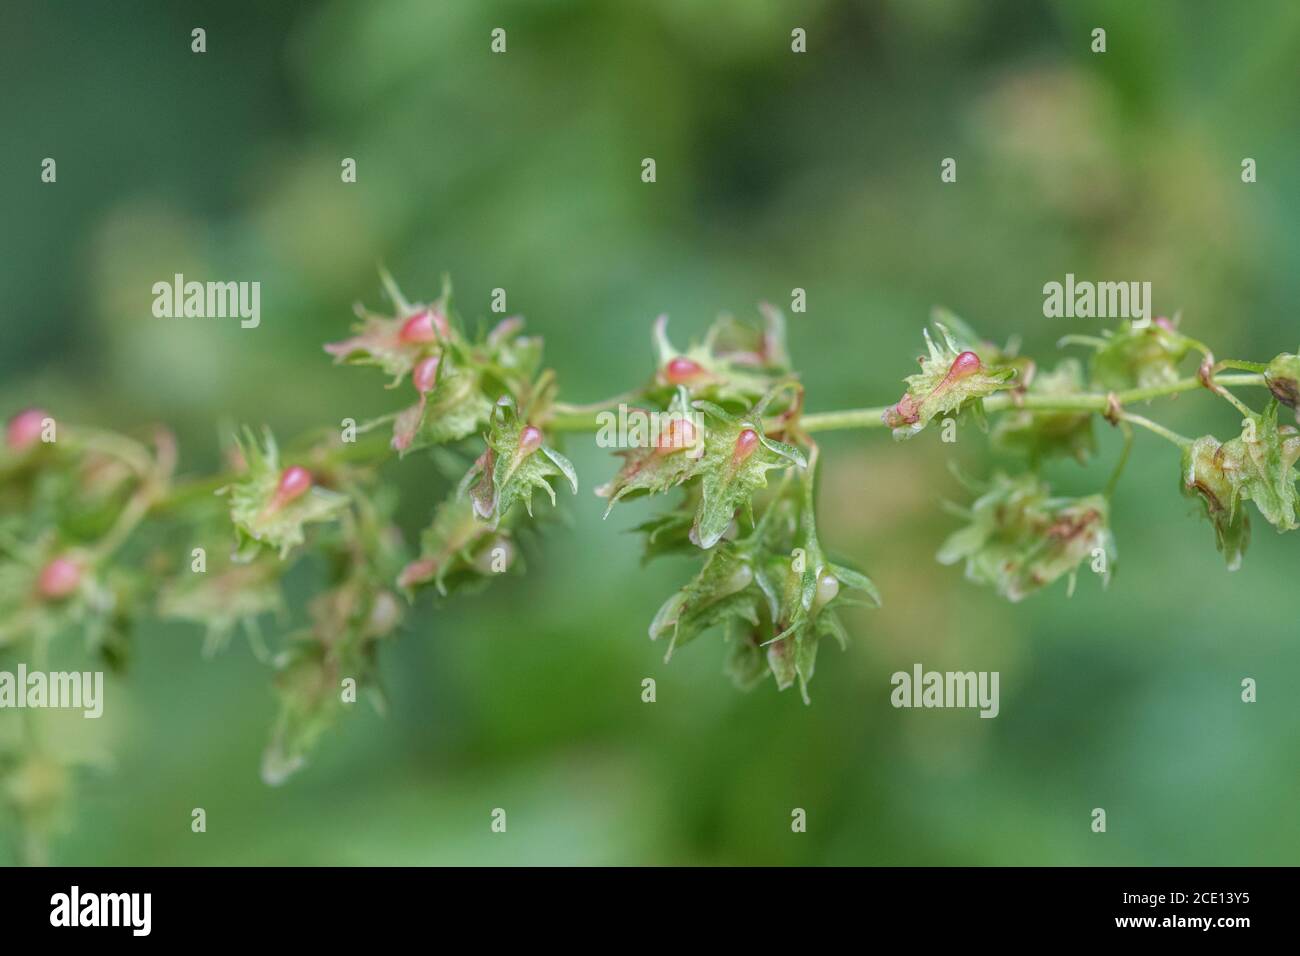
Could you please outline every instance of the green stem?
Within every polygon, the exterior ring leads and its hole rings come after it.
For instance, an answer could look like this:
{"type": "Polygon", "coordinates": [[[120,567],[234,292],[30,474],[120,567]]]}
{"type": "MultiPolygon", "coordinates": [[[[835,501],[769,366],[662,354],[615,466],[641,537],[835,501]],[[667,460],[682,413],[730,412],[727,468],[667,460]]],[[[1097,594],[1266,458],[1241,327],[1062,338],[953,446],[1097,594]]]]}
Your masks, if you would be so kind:
{"type": "MultiPolygon", "coordinates": [[[[311,468],[359,462],[373,462],[377,464],[392,456],[391,437],[388,433],[379,431],[359,431],[363,439],[353,442],[337,444],[283,456],[286,462],[303,464],[311,468]]],[[[151,510],[157,513],[174,511],[194,501],[210,499],[216,491],[240,478],[234,471],[174,483],[167,495],[155,502],[151,510]]]]}
{"type": "Polygon", "coordinates": [[[1216,365],[1216,369],[1235,369],[1249,372],[1262,373],[1268,368],[1267,363],[1261,363],[1242,360],[1219,360],[1216,365]]]}
{"type": "Polygon", "coordinates": [[[1124,412],[1120,414],[1122,421],[1138,425],[1172,442],[1181,448],[1186,448],[1192,444],[1192,440],[1140,415],[1124,412]]]}
{"type": "Polygon", "coordinates": [[[1104,494],[1107,499],[1113,498],[1116,488],[1129,459],[1134,441],[1134,433],[1126,418],[1118,422],[1123,435],[1124,443],[1119,457],[1105,488],[1104,494]]]}
{"type": "MultiPolygon", "coordinates": [[[[1110,406],[1110,393],[1082,393],[1075,395],[1031,395],[1015,396],[1004,392],[985,399],[985,409],[989,413],[1017,409],[1043,413],[1068,412],[1105,412],[1110,406]]],[[[800,417],[801,429],[807,433],[863,428],[885,428],[882,418],[887,406],[880,406],[807,414],[800,417]]],[[[1190,377],[1165,384],[1130,389],[1113,393],[1120,405],[1127,405],[1204,388],[1199,378],[1190,377]]],[[[557,414],[546,426],[552,430],[567,432],[592,432],[599,427],[593,414],[570,412],[557,406],[557,414]]],[[[1264,380],[1261,374],[1216,375],[1215,382],[1222,385],[1263,386],[1264,380]]]]}
{"type": "Polygon", "coordinates": [[[619,405],[634,402],[642,398],[644,394],[644,389],[634,389],[598,402],[581,405],[559,402],[554,403],[553,408],[555,415],[560,418],[586,415],[617,408],[619,405]]]}
{"type": "Polygon", "coordinates": [[[1243,416],[1250,417],[1254,415],[1251,409],[1249,408],[1227,389],[1222,387],[1217,387],[1216,392],[1236,408],[1243,416]]]}

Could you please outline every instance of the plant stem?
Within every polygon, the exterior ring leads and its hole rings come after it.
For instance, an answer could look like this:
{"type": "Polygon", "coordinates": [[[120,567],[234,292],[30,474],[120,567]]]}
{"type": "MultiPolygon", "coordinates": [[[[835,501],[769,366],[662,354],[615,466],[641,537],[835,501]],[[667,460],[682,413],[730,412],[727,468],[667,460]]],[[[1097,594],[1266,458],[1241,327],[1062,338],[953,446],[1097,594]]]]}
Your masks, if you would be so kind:
{"type": "MultiPolygon", "coordinates": [[[[1008,393],[1001,393],[985,399],[985,411],[996,412],[1017,409],[1042,413],[1067,412],[1105,412],[1109,407],[1110,393],[1082,393],[1075,395],[1032,395],[1014,396],[1008,393]]],[[[807,433],[863,428],[885,428],[882,418],[887,406],[880,406],[807,414],[800,417],[800,428],[807,433]]],[[[1189,377],[1165,384],[1130,389],[1114,393],[1114,397],[1122,406],[1204,388],[1199,378],[1189,377]]],[[[594,415],[586,412],[572,412],[557,405],[557,414],[546,427],[563,432],[592,432],[599,427],[594,415]]],[[[1214,380],[1220,385],[1263,386],[1264,380],[1261,374],[1218,375],[1214,380]]]]}
{"type": "MultiPolygon", "coordinates": [[[[348,463],[380,463],[392,455],[390,436],[383,432],[357,429],[364,439],[354,442],[318,446],[293,454],[285,453],[285,462],[302,463],[312,469],[348,463]]],[[[219,489],[239,479],[239,474],[231,470],[216,475],[201,477],[174,483],[166,496],[155,501],[150,510],[164,514],[196,500],[208,500],[219,489]]]]}
{"type": "Polygon", "coordinates": [[[1268,368],[1267,363],[1261,363],[1242,360],[1219,360],[1216,365],[1216,369],[1234,369],[1251,372],[1262,373],[1268,368]]]}
{"type": "Polygon", "coordinates": [[[578,416],[617,408],[619,405],[636,401],[642,397],[645,389],[634,389],[598,402],[581,405],[559,402],[554,403],[553,408],[557,417],[578,416]]]}
{"type": "Polygon", "coordinates": [[[1142,416],[1130,413],[1122,412],[1120,421],[1135,424],[1167,439],[1181,448],[1187,447],[1192,444],[1192,440],[1142,416]]]}
{"type": "Polygon", "coordinates": [[[1119,426],[1123,434],[1124,442],[1120,455],[1105,488],[1104,494],[1107,499],[1112,498],[1129,459],[1134,441],[1134,432],[1129,425],[1127,416],[1120,421],[1119,426]]]}

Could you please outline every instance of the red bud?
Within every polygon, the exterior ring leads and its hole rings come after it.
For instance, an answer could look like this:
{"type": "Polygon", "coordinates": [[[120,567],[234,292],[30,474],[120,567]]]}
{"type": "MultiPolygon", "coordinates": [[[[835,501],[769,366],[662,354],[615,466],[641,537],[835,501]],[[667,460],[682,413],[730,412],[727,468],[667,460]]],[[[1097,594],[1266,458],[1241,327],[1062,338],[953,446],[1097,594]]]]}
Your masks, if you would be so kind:
{"type": "Polygon", "coordinates": [[[520,457],[527,456],[541,446],[543,438],[541,430],[531,425],[526,425],[521,432],[518,445],[518,453],[520,457]]]}
{"type": "Polygon", "coordinates": [[[9,420],[6,433],[6,443],[11,451],[23,451],[35,444],[40,438],[44,420],[49,416],[44,410],[37,408],[29,408],[18,413],[9,420]]]}
{"type": "Polygon", "coordinates": [[[399,341],[408,344],[434,342],[440,335],[444,338],[448,337],[449,331],[447,321],[440,311],[433,309],[423,309],[407,319],[400,330],[399,341]]]}
{"type": "Polygon", "coordinates": [[[732,461],[733,465],[738,465],[752,455],[760,442],[757,433],[751,429],[743,429],[737,437],[734,448],[732,461]]]}
{"type": "Polygon", "coordinates": [[[270,507],[274,510],[300,497],[309,490],[313,482],[311,474],[308,470],[300,466],[291,466],[282,472],[270,507]]]}
{"type": "Polygon", "coordinates": [[[59,557],[52,560],[42,568],[38,580],[38,591],[41,597],[47,600],[60,600],[66,598],[77,590],[81,579],[81,568],[77,563],[67,557],[59,557]]]}
{"type": "Polygon", "coordinates": [[[949,382],[959,380],[977,372],[981,370],[981,362],[977,354],[971,351],[966,351],[959,354],[953,362],[945,378],[945,382],[949,382]]]}
{"type": "Polygon", "coordinates": [[[704,369],[696,362],[688,358],[679,356],[670,360],[664,367],[663,374],[664,379],[670,384],[685,384],[698,378],[704,374],[704,369]]]}
{"type": "Polygon", "coordinates": [[[433,390],[436,384],[440,360],[439,356],[435,355],[424,359],[415,366],[412,373],[412,382],[418,393],[424,395],[433,390]]]}

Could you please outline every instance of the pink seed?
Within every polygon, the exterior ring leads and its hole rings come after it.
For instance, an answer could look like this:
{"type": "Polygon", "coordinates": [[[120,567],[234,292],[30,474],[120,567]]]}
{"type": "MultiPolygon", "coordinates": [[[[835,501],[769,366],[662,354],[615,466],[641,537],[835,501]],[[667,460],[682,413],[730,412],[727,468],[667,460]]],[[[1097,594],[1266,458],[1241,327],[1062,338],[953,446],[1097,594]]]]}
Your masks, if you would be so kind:
{"type": "Polygon", "coordinates": [[[981,368],[981,363],[977,354],[971,351],[966,351],[959,354],[953,362],[946,376],[946,380],[957,380],[978,372],[981,368]]]}
{"type": "Polygon", "coordinates": [[[29,408],[18,413],[9,420],[6,433],[6,444],[12,451],[23,451],[35,444],[40,439],[44,420],[49,416],[44,410],[37,408],[29,408]]]}
{"type": "Polygon", "coordinates": [[[415,366],[412,373],[412,382],[418,393],[424,395],[433,390],[436,384],[440,360],[440,356],[435,355],[424,359],[415,366]]]}
{"type": "Polygon", "coordinates": [[[311,474],[308,470],[300,466],[291,466],[283,471],[280,477],[275,494],[270,505],[272,511],[300,497],[309,490],[313,482],[311,474]]]}
{"type": "Polygon", "coordinates": [[[38,589],[40,596],[48,600],[59,600],[67,597],[77,590],[81,577],[81,570],[78,564],[66,557],[52,559],[41,571],[38,580],[38,589]]]}
{"type": "Polygon", "coordinates": [[[703,368],[696,362],[688,358],[678,356],[670,360],[665,366],[663,373],[665,380],[671,384],[682,384],[687,383],[701,376],[704,372],[703,368]]]}
{"type": "Polygon", "coordinates": [[[541,430],[528,424],[521,432],[518,445],[518,453],[520,457],[527,456],[541,446],[543,438],[541,430]]]}
{"type": "Polygon", "coordinates": [[[406,344],[434,342],[440,335],[444,338],[448,337],[449,329],[446,318],[441,312],[435,309],[423,309],[407,319],[399,332],[399,341],[406,344]]]}
{"type": "Polygon", "coordinates": [[[760,442],[757,433],[751,429],[743,429],[737,437],[734,448],[732,461],[733,465],[738,465],[752,455],[760,442]]]}
{"type": "Polygon", "coordinates": [[[413,315],[404,323],[399,333],[399,340],[405,344],[433,342],[436,338],[431,312],[424,310],[413,315]]]}

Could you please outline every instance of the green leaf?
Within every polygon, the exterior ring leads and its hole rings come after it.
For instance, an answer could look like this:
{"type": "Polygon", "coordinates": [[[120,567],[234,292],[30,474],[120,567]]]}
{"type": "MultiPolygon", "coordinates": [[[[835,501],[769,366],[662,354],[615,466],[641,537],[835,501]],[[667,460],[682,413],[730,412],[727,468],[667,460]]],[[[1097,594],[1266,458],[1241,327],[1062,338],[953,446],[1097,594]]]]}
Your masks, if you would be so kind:
{"type": "Polygon", "coordinates": [[[1205,515],[1215,529],[1217,549],[1223,554],[1229,570],[1237,570],[1240,566],[1251,535],[1249,517],[1241,503],[1243,492],[1235,470],[1229,468],[1223,445],[1211,436],[1203,436],[1192,443],[1183,453],[1181,486],[1184,494],[1201,500],[1205,515]]]}
{"type": "Polygon", "coordinates": [[[674,554],[698,554],[698,550],[690,538],[690,530],[693,524],[695,507],[687,506],[660,515],[646,521],[630,530],[645,535],[642,559],[643,563],[647,562],[656,557],[674,554]]]}
{"type": "Polygon", "coordinates": [[[1300,456],[1300,437],[1293,426],[1278,426],[1278,402],[1273,400],[1263,415],[1250,415],[1240,436],[1221,444],[1211,436],[1202,436],[1184,451],[1182,471],[1184,494],[1200,499],[1216,533],[1216,542],[1231,570],[1239,567],[1249,538],[1249,520],[1240,502],[1251,499],[1262,516],[1280,532],[1298,528],[1295,462],[1300,456]]]}
{"type": "Polygon", "coordinates": [[[817,652],[820,636],[820,631],[806,630],[797,635],[795,642],[794,657],[795,670],[800,686],[801,695],[805,704],[811,703],[807,688],[814,674],[817,652]]]}
{"type": "Polygon", "coordinates": [[[461,493],[468,492],[479,517],[491,520],[495,526],[516,502],[522,502],[528,514],[532,516],[532,493],[537,488],[544,490],[554,506],[556,493],[547,479],[559,476],[566,478],[575,494],[577,490],[576,474],[567,458],[541,444],[541,431],[519,419],[511,402],[504,398],[497,405],[486,440],[489,448],[475,463],[461,483],[461,493]]]}
{"type": "Polygon", "coordinates": [[[1227,457],[1238,466],[1244,496],[1251,500],[1264,518],[1280,532],[1293,530],[1300,526],[1297,520],[1297,501],[1295,463],[1300,454],[1300,438],[1293,427],[1280,428],[1277,421],[1278,405],[1275,400],[1263,415],[1252,415],[1253,430],[1248,426],[1240,437],[1229,442],[1227,457]]]}
{"type": "Polygon", "coordinates": [[[795,660],[796,647],[794,638],[786,637],[766,645],[766,652],[769,668],[776,682],[778,690],[784,690],[792,686],[798,677],[798,672],[795,660]]]}
{"type": "Polygon", "coordinates": [[[846,587],[866,594],[869,602],[872,606],[881,607],[882,601],[878,589],[872,580],[864,574],[842,564],[830,563],[828,567],[831,573],[846,587]]]}
{"type": "Polygon", "coordinates": [[[748,691],[758,685],[769,673],[764,651],[752,629],[737,628],[735,633],[729,635],[729,649],[724,665],[724,673],[731,678],[737,688],[748,691]]]}
{"type": "Polygon", "coordinates": [[[753,568],[747,556],[733,548],[723,546],[710,553],[698,575],[663,603],[649,627],[649,638],[656,640],[666,635],[671,637],[665,660],[669,659],[677,646],[691,641],[710,628],[736,619],[757,627],[761,595],[752,585],[754,578],[753,568]]]}
{"type": "Polygon", "coordinates": [[[476,432],[490,420],[494,404],[483,394],[480,374],[471,369],[463,368],[444,361],[435,388],[412,406],[399,413],[394,422],[393,447],[403,455],[415,450],[462,439],[476,432]]]}
{"type": "Polygon", "coordinates": [[[767,472],[773,469],[807,466],[803,455],[791,446],[765,439],[759,419],[737,420],[704,406],[704,410],[711,411],[715,421],[706,432],[705,451],[698,470],[702,478],[702,495],[692,532],[694,542],[703,549],[712,548],[728,530],[738,509],[749,504],[754,492],[767,486],[767,472]]]}
{"type": "Polygon", "coordinates": [[[430,526],[422,533],[420,553],[417,559],[406,566],[398,577],[397,585],[409,594],[429,584],[443,595],[481,583],[495,574],[517,567],[518,548],[504,524],[495,529],[476,515],[471,500],[463,496],[452,496],[438,505],[430,526]]]}

